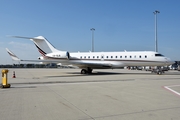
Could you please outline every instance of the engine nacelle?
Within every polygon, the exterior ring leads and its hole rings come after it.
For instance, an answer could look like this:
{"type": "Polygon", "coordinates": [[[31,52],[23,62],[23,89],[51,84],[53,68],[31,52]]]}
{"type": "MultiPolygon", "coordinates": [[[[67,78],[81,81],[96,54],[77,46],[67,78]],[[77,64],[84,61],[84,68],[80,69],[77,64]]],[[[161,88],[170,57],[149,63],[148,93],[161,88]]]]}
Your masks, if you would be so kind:
{"type": "Polygon", "coordinates": [[[70,57],[70,55],[68,51],[61,51],[63,52],[58,52],[56,56],[56,57],[61,58],[65,58],[69,59],[70,57]]]}
{"type": "Polygon", "coordinates": [[[69,59],[70,57],[70,55],[68,51],[60,51],[58,52],[50,53],[46,55],[47,57],[54,58],[64,58],[69,59]]]}

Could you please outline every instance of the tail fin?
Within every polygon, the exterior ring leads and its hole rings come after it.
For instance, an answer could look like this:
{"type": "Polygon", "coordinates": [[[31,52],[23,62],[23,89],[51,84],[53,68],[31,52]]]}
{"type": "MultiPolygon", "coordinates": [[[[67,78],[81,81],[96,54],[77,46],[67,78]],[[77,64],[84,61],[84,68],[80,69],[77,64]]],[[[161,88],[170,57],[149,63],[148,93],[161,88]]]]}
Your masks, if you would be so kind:
{"type": "Polygon", "coordinates": [[[57,50],[47,39],[42,36],[34,37],[35,38],[25,37],[18,36],[14,36],[12,37],[18,38],[31,39],[29,40],[33,41],[38,50],[42,56],[44,56],[48,53],[56,52],[60,50],[57,50]]]}
{"type": "Polygon", "coordinates": [[[7,48],[6,49],[8,53],[11,57],[12,59],[16,61],[20,61],[20,59],[12,52],[7,48]]]}

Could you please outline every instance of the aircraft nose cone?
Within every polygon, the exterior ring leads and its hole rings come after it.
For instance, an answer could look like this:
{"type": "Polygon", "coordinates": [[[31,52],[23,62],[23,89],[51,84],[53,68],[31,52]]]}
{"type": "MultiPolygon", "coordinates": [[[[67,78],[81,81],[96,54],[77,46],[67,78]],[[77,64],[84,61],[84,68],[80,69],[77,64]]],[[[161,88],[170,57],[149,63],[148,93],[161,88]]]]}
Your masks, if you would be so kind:
{"type": "Polygon", "coordinates": [[[171,65],[175,63],[176,62],[170,59],[171,58],[166,58],[168,66],[169,65],[171,65]]]}

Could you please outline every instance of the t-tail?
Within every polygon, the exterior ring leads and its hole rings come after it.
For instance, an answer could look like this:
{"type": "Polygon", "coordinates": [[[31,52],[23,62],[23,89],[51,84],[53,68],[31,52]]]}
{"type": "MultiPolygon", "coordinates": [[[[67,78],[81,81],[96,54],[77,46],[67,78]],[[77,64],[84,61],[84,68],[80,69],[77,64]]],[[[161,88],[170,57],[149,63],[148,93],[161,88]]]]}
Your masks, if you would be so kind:
{"type": "Polygon", "coordinates": [[[14,36],[12,37],[18,38],[31,39],[29,40],[33,41],[38,50],[40,54],[44,57],[46,56],[46,54],[60,51],[56,49],[47,39],[42,36],[34,37],[35,38],[25,37],[18,36],[14,36]]]}

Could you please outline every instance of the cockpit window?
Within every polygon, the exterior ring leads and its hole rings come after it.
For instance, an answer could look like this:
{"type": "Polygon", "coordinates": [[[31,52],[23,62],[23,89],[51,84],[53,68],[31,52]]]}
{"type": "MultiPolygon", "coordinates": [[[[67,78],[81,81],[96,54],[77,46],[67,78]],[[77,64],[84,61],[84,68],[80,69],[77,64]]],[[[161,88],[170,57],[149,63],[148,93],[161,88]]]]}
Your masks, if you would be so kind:
{"type": "Polygon", "coordinates": [[[155,54],[155,56],[163,56],[165,55],[159,54],[155,54]]]}

